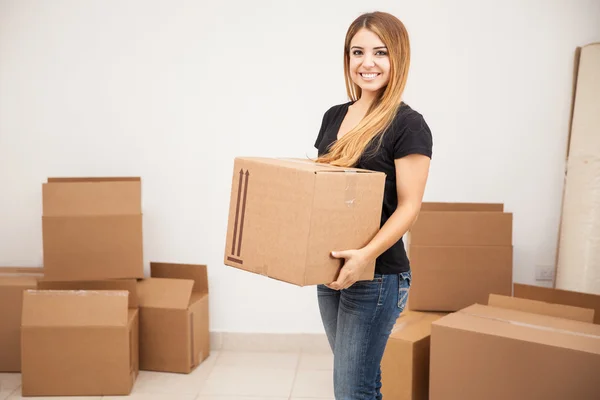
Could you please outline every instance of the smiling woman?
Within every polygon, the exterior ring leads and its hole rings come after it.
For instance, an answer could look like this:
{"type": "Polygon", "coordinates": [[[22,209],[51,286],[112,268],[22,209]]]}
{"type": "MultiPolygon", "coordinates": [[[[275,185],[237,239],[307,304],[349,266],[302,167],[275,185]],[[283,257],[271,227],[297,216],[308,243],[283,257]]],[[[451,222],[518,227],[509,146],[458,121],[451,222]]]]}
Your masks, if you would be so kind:
{"type": "Polygon", "coordinates": [[[334,387],[336,399],[351,400],[382,400],[380,363],[393,325],[405,306],[411,281],[410,266],[402,238],[416,218],[420,207],[428,175],[433,146],[431,133],[422,115],[401,100],[407,79],[410,61],[410,49],[408,35],[402,22],[388,13],[376,12],[362,15],[353,22],[347,32],[344,50],[344,67],[347,92],[351,102],[333,106],[325,113],[315,145],[319,154],[317,161],[345,167],[354,167],[383,172],[386,176],[382,213],[381,229],[365,247],[331,252],[334,257],[345,260],[336,282],[317,287],[320,312],[330,346],[334,353],[334,387]],[[357,281],[363,269],[376,259],[375,276],[372,281],[357,281]]]}

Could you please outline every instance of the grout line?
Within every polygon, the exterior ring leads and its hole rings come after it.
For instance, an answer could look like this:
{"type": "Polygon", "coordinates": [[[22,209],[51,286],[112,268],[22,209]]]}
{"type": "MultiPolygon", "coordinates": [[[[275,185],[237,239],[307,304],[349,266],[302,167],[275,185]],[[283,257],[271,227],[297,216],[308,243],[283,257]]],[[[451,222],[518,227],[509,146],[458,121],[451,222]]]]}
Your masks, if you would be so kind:
{"type": "Polygon", "coordinates": [[[289,395],[288,400],[292,400],[293,391],[298,375],[303,353],[302,346],[298,352],[298,359],[296,365],[294,379],[292,380],[292,384],[291,386],[289,395]]]}

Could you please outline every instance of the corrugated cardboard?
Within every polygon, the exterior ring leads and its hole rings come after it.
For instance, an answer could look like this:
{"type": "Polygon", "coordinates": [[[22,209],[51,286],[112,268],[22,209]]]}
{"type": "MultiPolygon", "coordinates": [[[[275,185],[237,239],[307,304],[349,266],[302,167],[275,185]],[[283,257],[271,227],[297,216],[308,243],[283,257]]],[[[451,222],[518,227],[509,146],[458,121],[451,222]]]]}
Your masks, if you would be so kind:
{"type": "Polygon", "coordinates": [[[513,262],[512,229],[512,213],[505,212],[503,203],[455,203],[423,202],[418,219],[407,233],[407,251],[411,264],[413,278],[408,305],[411,310],[453,312],[475,303],[487,304],[489,293],[508,295],[512,294],[513,262]]]}
{"type": "Polygon", "coordinates": [[[410,260],[413,277],[412,285],[409,296],[410,310],[437,311],[456,311],[475,303],[486,304],[490,293],[506,295],[511,295],[512,291],[513,250],[512,246],[415,246],[411,245],[408,252],[410,260]]]}
{"type": "Polygon", "coordinates": [[[43,183],[43,215],[42,219],[44,266],[46,271],[45,280],[95,280],[119,278],[143,278],[143,248],[141,198],[141,180],[137,178],[49,178],[47,183],[43,183]]]}
{"type": "Polygon", "coordinates": [[[517,298],[513,297],[490,294],[488,304],[490,306],[515,310],[569,319],[589,323],[593,323],[595,310],[589,309],[545,302],[541,301],[517,298]]]}
{"type": "MultiPolygon", "coordinates": [[[[380,229],[385,175],[381,173],[357,169],[340,168],[304,160],[293,160],[258,158],[235,158],[224,262],[230,266],[301,286],[334,282],[344,261],[331,258],[331,251],[353,249],[364,247],[380,229]]],[[[365,270],[361,280],[373,280],[375,262],[365,270]]]]}
{"type": "Polygon", "coordinates": [[[20,332],[22,309],[23,295],[23,291],[29,289],[35,289],[37,284],[37,280],[43,276],[43,268],[31,267],[0,267],[0,372],[21,372],[21,339],[20,332]]]}
{"type": "Polygon", "coordinates": [[[600,167],[600,96],[600,42],[586,44],[576,49],[575,56],[571,117],[569,127],[563,191],[555,267],[556,271],[555,287],[559,289],[600,294],[600,224],[597,214],[600,201],[600,182],[598,178],[600,167]]]}
{"type": "Polygon", "coordinates": [[[140,322],[141,326],[140,347],[140,369],[144,370],[185,373],[191,372],[204,360],[209,356],[210,349],[209,328],[209,305],[207,268],[203,265],[197,265],[162,263],[151,263],[151,278],[139,281],[137,286],[140,305],[140,322]]]}
{"type": "Polygon", "coordinates": [[[410,245],[443,246],[512,246],[512,213],[493,211],[421,211],[416,222],[411,228],[407,236],[410,245]]]}
{"type": "Polygon", "coordinates": [[[574,399],[581,400],[596,400],[600,391],[600,381],[597,374],[600,369],[600,327],[592,324],[535,314],[480,305],[475,305],[442,318],[432,323],[430,371],[430,400],[528,400],[533,399],[556,400],[574,399]]]}
{"type": "Polygon", "coordinates": [[[404,311],[397,320],[387,343],[381,366],[382,374],[382,394],[385,399],[404,400],[427,400],[429,391],[429,369],[431,324],[446,314],[427,313],[404,311]]]}
{"type": "Polygon", "coordinates": [[[26,290],[23,299],[22,330],[22,396],[83,396],[126,395],[130,393],[138,374],[137,366],[139,325],[138,309],[128,309],[129,292],[125,291],[84,291],[26,290]]]}
{"type": "Polygon", "coordinates": [[[514,283],[514,297],[536,300],[543,301],[550,303],[567,305],[591,309],[595,310],[594,317],[594,324],[600,324],[600,295],[555,289],[529,285],[514,283]]]}
{"type": "Polygon", "coordinates": [[[137,281],[134,279],[108,279],[96,281],[48,281],[44,279],[40,279],[38,282],[37,288],[41,290],[90,290],[94,291],[101,290],[114,290],[121,291],[125,290],[129,292],[128,302],[128,306],[131,310],[139,307],[139,303],[137,295],[137,281]]]}

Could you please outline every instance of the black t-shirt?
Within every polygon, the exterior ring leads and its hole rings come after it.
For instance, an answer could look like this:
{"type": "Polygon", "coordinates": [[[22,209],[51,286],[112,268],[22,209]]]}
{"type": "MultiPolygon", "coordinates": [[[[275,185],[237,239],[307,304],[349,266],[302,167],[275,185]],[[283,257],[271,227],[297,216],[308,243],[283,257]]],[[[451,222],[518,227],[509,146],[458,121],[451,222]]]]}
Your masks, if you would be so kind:
{"type": "MultiPolygon", "coordinates": [[[[377,151],[373,151],[379,140],[379,136],[371,142],[355,167],[370,170],[384,172],[386,176],[381,222],[382,227],[395,210],[398,202],[397,196],[396,173],[394,160],[412,154],[421,154],[431,158],[433,144],[431,132],[422,115],[403,102],[392,124],[384,133],[381,145],[377,151]]],[[[325,154],[330,146],[337,140],[337,135],[341,124],[352,102],[333,106],[324,115],[322,123],[315,145],[319,155],[325,154]]],[[[377,259],[375,272],[382,274],[393,274],[410,271],[410,264],[404,246],[403,240],[401,239],[394,244],[377,259]]]]}

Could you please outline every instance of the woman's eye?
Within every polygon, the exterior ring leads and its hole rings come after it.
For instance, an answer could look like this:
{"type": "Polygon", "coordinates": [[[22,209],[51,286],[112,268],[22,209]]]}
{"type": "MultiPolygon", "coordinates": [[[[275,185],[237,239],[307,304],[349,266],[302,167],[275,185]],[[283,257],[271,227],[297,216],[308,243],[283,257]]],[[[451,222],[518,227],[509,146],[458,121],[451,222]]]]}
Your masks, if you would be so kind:
{"type": "Polygon", "coordinates": [[[353,53],[353,55],[357,56],[362,55],[362,52],[359,50],[354,50],[353,53]]]}
{"type": "Polygon", "coordinates": [[[387,52],[383,51],[378,51],[376,54],[376,55],[381,56],[386,56],[387,54],[387,52]]]}

